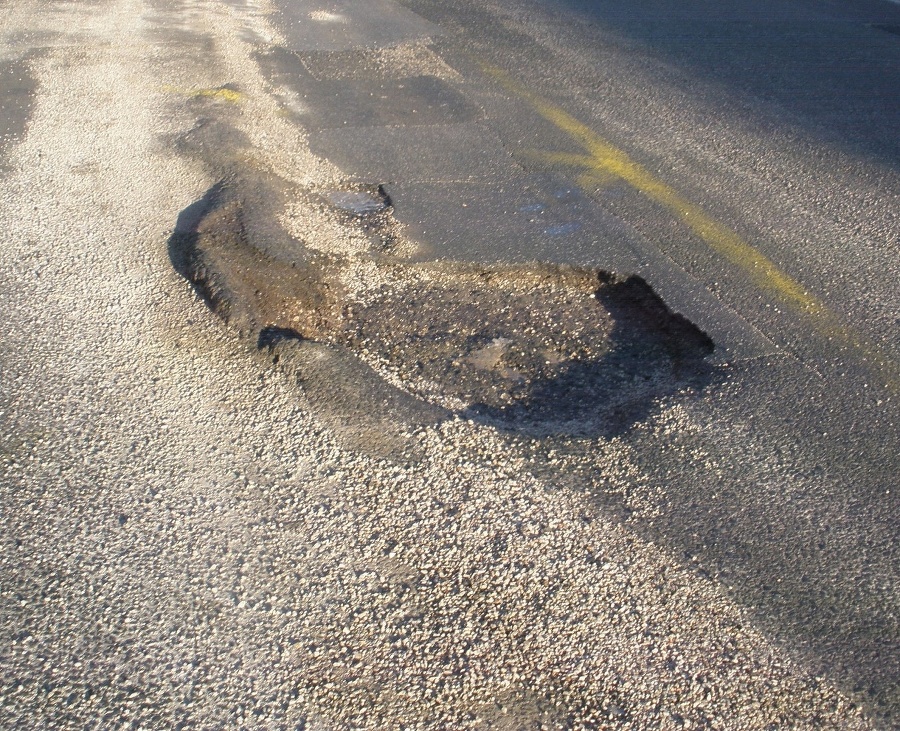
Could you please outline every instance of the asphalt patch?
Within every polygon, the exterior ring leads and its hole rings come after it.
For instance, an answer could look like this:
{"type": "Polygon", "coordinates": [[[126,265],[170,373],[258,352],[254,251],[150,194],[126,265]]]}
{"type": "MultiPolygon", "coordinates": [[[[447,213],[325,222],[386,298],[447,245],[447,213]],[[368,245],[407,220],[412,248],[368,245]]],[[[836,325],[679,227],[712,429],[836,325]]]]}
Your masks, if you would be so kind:
{"type": "Polygon", "coordinates": [[[412,236],[440,257],[485,262],[498,259],[511,262],[552,261],[600,265],[619,271],[632,271],[643,258],[641,241],[622,222],[560,176],[549,174],[515,175],[499,184],[471,183],[397,183],[386,188],[395,204],[394,214],[412,236]]]}
{"type": "Polygon", "coordinates": [[[257,59],[278,92],[282,105],[306,129],[310,131],[349,127],[416,126],[438,124],[454,124],[477,120],[481,115],[480,110],[466,100],[463,94],[446,81],[434,75],[417,73],[396,77],[367,77],[319,78],[309,71],[302,57],[280,47],[257,55],[257,59]]]}
{"type": "Polygon", "coordinates": [[[486,126],[475,122],[418,126],[391,126],[374,129],[363,126],[315,130],[309,136],[310,148],[314,153],[331,161],[355,181],[407,182],[502,181],[521,174],[522,170],[505,151],[496,133],[486,126]]]}
{"type": "Polygon", "coordinates": [[[293,51],[335,51],[390,46],[441,35],[441,29],[420,16],[390,0],[368,0],[363,4],[352,0],[331,0],[326,11],[318,0],[293,0],[277,3],[277,12],[272,15],[271,21],[284,37],[293,51]]]}

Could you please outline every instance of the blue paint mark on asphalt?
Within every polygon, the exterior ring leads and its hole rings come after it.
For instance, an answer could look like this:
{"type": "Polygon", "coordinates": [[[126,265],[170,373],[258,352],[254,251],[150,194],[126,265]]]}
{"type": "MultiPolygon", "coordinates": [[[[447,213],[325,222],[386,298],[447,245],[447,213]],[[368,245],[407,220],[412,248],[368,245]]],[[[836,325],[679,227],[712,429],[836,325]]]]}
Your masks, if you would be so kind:
{"type": "Polygon", "coordinates": [[[552,226],[545,229],[544,234],[552,236],[560,236],[569,235],[577,232],[582,228],[582,224],[578,222],[570,222],[552,226]]]}

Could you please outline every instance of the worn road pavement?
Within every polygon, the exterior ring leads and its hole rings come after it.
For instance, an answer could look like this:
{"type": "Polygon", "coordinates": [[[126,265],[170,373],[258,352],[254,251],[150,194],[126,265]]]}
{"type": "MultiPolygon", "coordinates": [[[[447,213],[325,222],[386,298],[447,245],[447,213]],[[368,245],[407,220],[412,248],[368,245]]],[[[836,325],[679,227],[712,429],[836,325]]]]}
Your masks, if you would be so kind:
{"type": "Polygon", "coordinates": [[[709,3],[500,0],[98,0],[79,2],[0,1],[0,728],[356,728],[889,729],[900,724],[900,506],[897,487],[900,385],[900,5],[872,0],[709,3]],[[637,275],[716,344],[700,366],[672,344],[670,314],[652,356],[633,350],[642,324],[596,290],[611,331],[564,353],[586,304],[564,287],[522,293],[556,264],[637,275]],[[311,271],[338,272],[315,290],[349,321],[370,313],[356,337],[297,337],[246,261],[294,286],[311,271]],[[534,304],[528,343],[556,343],[541,352],[541,409],[509,410],[465,395],[476,384],[531,386],[524,354],[513,368],[515,301],[534,304]],[[484,275],[515,263],[514,296],[484,275]],[[588,357],[575,390],[560,373],[588,357]]]}

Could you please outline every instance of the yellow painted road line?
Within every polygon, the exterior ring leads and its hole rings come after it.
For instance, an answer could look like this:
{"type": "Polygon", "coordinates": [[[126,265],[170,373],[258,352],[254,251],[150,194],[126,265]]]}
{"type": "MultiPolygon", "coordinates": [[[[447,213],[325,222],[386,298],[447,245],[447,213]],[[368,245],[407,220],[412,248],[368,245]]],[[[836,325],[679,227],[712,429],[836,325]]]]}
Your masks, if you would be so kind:
{"type": "Polygon", "coordinates": [[[778,268],[775,263],[729,228],[718,222],[630,157],[570,114],[528,89],[502,69],[481,61],[481,68],[506,90],[525,101],[541,116],[574,140],[587,154],[530,151],[525,154],[546,164],[576,168],[580,173],[576,179],[583,188],[585,183],[606,181],[612,176],[624,182],[669,211],[710,248],[741,269],[759,289],[772,295],[787,307],[808,319],[818,334],[857,353],[872,370],[879,374],[892,391],[900,393],[900,369],[874,344],[842,323],[841,319],[822,301],[804,288],[802,284],[778,268]]]}
{"type": "Polygon", "coordinates": [[[243,99],[243,95],[239,92],[226,87],[209,88],[188,90],[165,85],[164,91],[182,96],[194,98],[207,98],[216,99],[230,103],[238,103],[243,99]]]}

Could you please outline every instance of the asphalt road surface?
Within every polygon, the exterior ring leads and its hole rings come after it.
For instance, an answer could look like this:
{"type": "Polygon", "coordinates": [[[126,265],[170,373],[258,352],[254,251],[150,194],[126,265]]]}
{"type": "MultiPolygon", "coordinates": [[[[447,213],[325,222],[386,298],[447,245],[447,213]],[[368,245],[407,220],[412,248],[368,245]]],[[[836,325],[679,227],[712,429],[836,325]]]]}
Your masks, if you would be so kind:
{"type": "Polygon", "coordinates": [[[102,0],[79,2],[0,1],[0,728],[492,729],[890,729],[900,724],[900,422],[900,5],[886,0],[759,2],[380,0],[102,0]]]}

